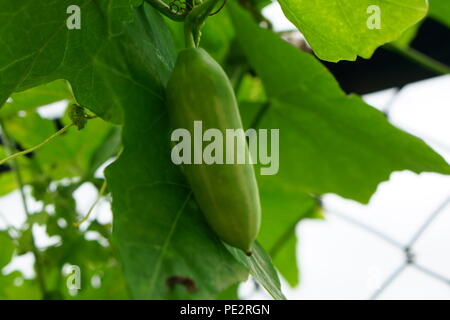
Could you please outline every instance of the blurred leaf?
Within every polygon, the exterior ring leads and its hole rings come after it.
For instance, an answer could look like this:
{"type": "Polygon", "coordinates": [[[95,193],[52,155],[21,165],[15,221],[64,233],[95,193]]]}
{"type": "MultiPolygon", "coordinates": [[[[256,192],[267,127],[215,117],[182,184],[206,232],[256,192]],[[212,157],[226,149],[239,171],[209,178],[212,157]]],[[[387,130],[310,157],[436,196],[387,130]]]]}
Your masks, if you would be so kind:
{"type": "Polygon", "coordinates": [[[304,35],[317,56],[321,59],[334,62],[341,60],[356,60],[357,56],[365,58],[370,58],[377,47],[385,43],[395,40],[408,28],[426,16],[427,12],[427,0],[406,0],[386,1],[360,0],[332,1],[322,0],[278,0],[286,16],[304,35]],[[380,10],[380,29],[368,29],[368,21],[373,12],[367,14],[368,8],[373,5],[377,5],[380,10]]]}
{"type": "Polygon", "coordinates": [[[15,248],[14,242],[12,238],[9,235],[7,231],[0,231],[0,249],[1,247],[0,254],[0,274],[3,267],[7,265],[10,261],[13,255],[15,248]]]}
{"type": "Polygon", "coordinates": [[[220,293],[216,298],[218,300],[239,300],[238,294],[239,284],[240,283],[237,283],[232,285],[220,293]]]}
{"type": "Polygon", "coordinates": [[[208,18],[202,31],[201,45],[214,59],[220,63],[223,62],[230,48],[231,42],[234,37],[234,30],[229,17],[225,9],[220,12],[221,13],[215,15],[208,18]]]}
{"type": "Polygon", "coordinates": [[[253,252],[252,256],[248,257],[240,250],[227,246],[230,251],[236,259],[240,261],[243,265],[247,267],[253,278],[259,282],[274,299],[279,300],[284,300],[286,299],[281,290],[281,285],[276,271],[269,256],[260,245],[256,242],[253,248],[253,252]]]}
{"type": "Polygon", "coordinates": [[[19,271],[15,271],[7,275],[0,274],[0,300],[10,300],[14,299],[19,300],[34,300],[41,299],[41,294],[34,280],[30,280],[24,279],[23,275],[19,271]]]}
{"type": "Polygon", "coordinates": [[[17,184],[14,175],[10,172],[3,172],[1,173],[0,174],[0,196],[3,196],[11,192],[17,188],[17,184]]]}
{"type": "MultiPolygon", "coordinates": [[[[11,170],[11,166],[8,163],[0,166],[0,196],[3,196],[13,191],[17,188],[17,184],[15,176],[11,170]]],[[[20,157],[16,159],[18,161],[21,168],[22,176],[23,180],[28,183],[32,180],[31,177],[32,177],[31,170],[29,170],[31,162],[27,157],[20,157]]],[[[8,155],[0,144],[0,159],[5,159],[8,155]]]]}
{"type": "Polygon", "coordinates": [[[236,29],[241,30],[237,35],[240,43],[251,63],[262,80],[270,101],[270,106],[261,121],[259,128],[280,128],[280,170],[275,179],[282,180],[303,191],[313,194],[334,193],[363,202],[367,202],[380,182],[388,179],[390,174],[395,171],[408,169],[417,173],[428,171],[449,174],[450,168],[443,158],[437,154],[422,141],[392,126],[382,113],[364,103],[359,97],[345,95],[329,72],[313,57],[295,48],[271,32],[258,27],[244,11],[231,3],[232,17],[236,29]]]}
{"type": "Polygon", "coordinates": [[[21,231],[18,238],[17,239],[17,255],[19,256],[33,251],[33,239],[32,230],[30,226],[27,226],[27,228],[21,231]]]}
{"type": "Polygon", "coordinates": [[[267,97],[264,91],[263,85],[261,79],[257,77],[254,77],[248,74],[245,74],[240,84],[236,97],[239,102],[263,103],[267,102],[267,97]]]}
{"type": "Polygon", "coordinates": [[[20,92],[13,94],[11,98],[0,110],[0,117],[4,118],[15,115],[20,111],[29,111],[41,106],[63,100],[72,100],[73,97],[66,81],[62,80],[58,80],[53,82],[42,85],[20,92]]]}
{"type": "Polygon", "coordinates": [[[429,0],[430,6],[429,15],[433,18],[450,28],[450,1],[446,0],[429,0]]]}
{"type": "Polygon", "coordinates": [[[27,220],[28,220],[28,223],[33,224],[41,225],[41,226],[45,225],[48,219],[48,213],[44,211],[40,211],[42,212],[37,212],[30,215],[27,220]]]}
{"type": "Polygon", "coordinates": [[[393,42],[393,44],[397,46],[402,48],[406,48],[409,47],[412,42],[416,37],[421,25],[421,23],[419,22],[405,31],[398,39],[393,42]]]}

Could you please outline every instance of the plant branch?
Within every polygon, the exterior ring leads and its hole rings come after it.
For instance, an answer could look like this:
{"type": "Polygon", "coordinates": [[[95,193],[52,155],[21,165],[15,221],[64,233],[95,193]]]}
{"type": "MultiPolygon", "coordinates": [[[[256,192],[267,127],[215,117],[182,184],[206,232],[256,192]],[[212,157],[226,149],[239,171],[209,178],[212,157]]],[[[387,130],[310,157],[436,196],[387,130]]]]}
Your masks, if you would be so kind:
{"type": "Polygon", "coordinates": [[[107,183],[106,179],[105,179],[100,189],[96,199],[90,208],[88,212],[85,217],[84,217],[79,221],[73,224],[74,227],[78,227],[79,226],[83,223],[88,220],[89,217],[100,200],[104,195],[106,191],[107,187],[107,183]]]}
{"type": "Polygon", "coordinates": [[[410,47],[404,48],[391,43],[389,43],[384,46],[384,48],[402,56],[415,63],[433,72],[438,75],[443,75],[450,74],[450,67],[410,47]]]}
{"type": "MultiPolygon", "coordinates": [[[[30,224],[31,238],[31,242],[32,252],[35,258],[35,266],[37,279],[39,287],[44,299],[47,295],[47,292],[44,274],[44,270],[38,249],[36,246],[33,234],[33,223],[30,224]]],[[[16,158],[17,157],[12,158],[13,164],[12,168],[17,182],[23,207],[27,218],[31,215],[29,208],[28,208],[26,195],[24,191],[24,185],[22,176],[20,170],[20,166],[16,158]]],[[[4,142],[5,150],[9,153],[13,153],[13,143],[10,139],[5,129],[1,120],[0,121],[0,132],[2,133],[4,142]]]]}

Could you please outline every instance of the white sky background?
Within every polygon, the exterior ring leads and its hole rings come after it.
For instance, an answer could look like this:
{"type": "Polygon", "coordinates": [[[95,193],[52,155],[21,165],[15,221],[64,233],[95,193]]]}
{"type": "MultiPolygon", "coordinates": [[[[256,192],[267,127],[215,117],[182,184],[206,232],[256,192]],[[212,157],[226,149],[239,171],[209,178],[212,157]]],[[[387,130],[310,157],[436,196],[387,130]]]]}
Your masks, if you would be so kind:
{"type": "MultiPolygon", "coordinates": [[[[293,290],[283,283],[285,293],[288,299],[368,299],[390,274],[404,262],[404,255],[402,251],[362,229],[351,224],[332,212],[343,214],[381,231],[402,244],[406,244],[431,213],[450,195],[450,177],[428,173],[419,175],[409,172],[395,172],[389,181],[382,183],[367,206],[332,195],[324,196],[324,205],[328,212],[325,220],[308,220],[301,222],[297,230],[299,240],[298,253],[301,270],[301,285],[293,290]]],[[[387,90],[364,97],[368,103],[380,109],[392,102],[390,116],[391,121],[399,127],[422,138],[450,161],[450,76],[444,76],[409,85],[392,101],[395,91],[387,90]]],[[[448,205],[432,223],[413,248],[418,263],[445,277],[450,279],[450,205],[448,205]]],[[[409,266],[378,298],[383,299],[450,299],[450,283],[445,284],[409,266]]],[[[24,218],[19,196],[16,192],[0,199],[0,229],[5,228],[2,216],[10,223],[17,226],[21,224],[24,218]]],[[[95,200],[96,192],[93,186],[85,185],[76,192],[80,212],[86,212],[95,200]]],[[[284,18],[278,5],[274,4],[264,12],[273,22],[277,30],[291,29],[292,25],[284,18]]],[[[17,269],[24,271],[30,278],[33,274],[30,265],[33,260],[32,256],[26,255],[16,259],[2,271],[7,272],[17,269]]],[[[102,201],[94,210],[91,219],[97,218],[104,223],[112,218],[108,201],[102,201]]],[[[248,282],[241,289],[242,297],[251,299],[268,298],[265,293],[253,291],[253,286],[248,282]]],[[[42,227],[35,229],[38,246],[45,246],[58,239],[48,239],[42,227]]],[[[49,115],[60,110],[61,104],[46,109],[49,115]]],[[[40,209],[38,204],[30,204],[32,208],[40,209]]]]}

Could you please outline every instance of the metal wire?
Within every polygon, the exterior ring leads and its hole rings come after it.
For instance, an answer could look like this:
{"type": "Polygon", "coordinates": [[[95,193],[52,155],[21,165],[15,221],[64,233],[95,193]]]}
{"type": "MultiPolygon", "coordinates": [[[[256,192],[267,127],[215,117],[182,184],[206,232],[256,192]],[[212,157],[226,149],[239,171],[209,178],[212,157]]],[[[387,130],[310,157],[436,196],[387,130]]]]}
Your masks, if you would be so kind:
{"type": "Polygon", "coordinates": [[[342,213],[332,209],[325,208],[325,211],[346,221],[351,224],[360,228],[368,232],[396,247],[399,248],[403,249],[404,245],[382,232],[360,221],[342,213]]]}
{"type": "MultiPolygon", "coordinates": [[[[327,205],[324,209],[327,213],[337,217],[345,222],[369,233],[402,251],[404,255],[404,262],[392,271],[389,275],[375,291],[369,296],[369,300],[374,300],[380,297],[398,278],[407,268],[412,268],[438,281],[450,286],[450,278],[447,277],[416,262],[416,256],[413,250],[416,243],[425,233],[434,220],[439,216],[450,203],[450,193],[444,201],[439,204],[436,209],[431,212],[426,219],[413,234],[407,244],[403,244],[387,234],[363,222],[327,205]]],[[[403,88],[396,88],[395,94],[390,98],[385,107],[383,112],[389,120],[390,113],[393,109],[396,101],[403,88]]],[[[450,151],[450,146],[442,142],[435,139],[429,138],[422,134],[416,134],[424,139],[436,144],[442,149],[450,151]]],[[[255,287],[252,295],[259,291],[259,287],[255,287]]]]}
{"type": "Polygon", "coordinates": [[[407,246],[407,247],[411,248],[423,234],[429,226],[435,219],[447,206],[450,202],[450,194],[447,199],[438,206],[437,209],[433,211],[424,223],[416,232],[411,239],[407,246]]]}
{"type": "Polygon", "coordinates": [[[394,270],[394,272],[386,278],[386,279],[378,289],[370,296],[369,300],[373,300],[377,299],[379,295],[383,292],[393,283],[395,279],[397,279],[400,275],[406,268],[408,265],[408,263],[403,263],[401,266],[394,270]]]}
{"type": "MultiPolygon", "coordinates": [[[[348,223],[361,229],[402,250],[404,254],[404,260],[403,264],[394,270],[383,282],[380,287],[375,290],[368,299],[372,300],[377,299],[381,294],[387,290],[394,281],[410,266],[414,268],[418,271],[432,278],[450,286],[450,279],[416,262],[416,257],[413,251],[413,247],[424,234],[432,223],[444,210],[450,203],[450,193],[445,200],[434,210],[429,215],[422,225],[415,231],[410,240],[405,246],[395,240],[390,236],[356,219],[330,208],[324,209],[329,213],[340,218],[348,223]]],[[[385,107],[385,115],[389,120],[390,113],[402,88],[398,88],[394,96],[390,99],[385,107]]],[[[440,147],[446,150],[450,150],[450,146],[439,142],[440,147]]],[[[427,138],[422,135],[421,136],[426,140],[427,138]]]]}

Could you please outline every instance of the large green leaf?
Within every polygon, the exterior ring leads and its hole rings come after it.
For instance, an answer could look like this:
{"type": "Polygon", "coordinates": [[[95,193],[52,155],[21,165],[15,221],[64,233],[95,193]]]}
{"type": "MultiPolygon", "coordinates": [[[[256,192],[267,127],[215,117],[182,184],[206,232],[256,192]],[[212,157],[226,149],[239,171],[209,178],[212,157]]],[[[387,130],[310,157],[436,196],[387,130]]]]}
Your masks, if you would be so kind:
{"type": "MultiPolygon", "coordinates": [[[[2,27],[0,31],[0,37],[5,48],[0,53],[0,106],[14,92],[58,79],[69,80],[79,103],[87,107],[104,118],[116,122],[121,122],[121,99],[127,99],[127,94],[111,84],[129,78],[129,65],[123,62],[123,55],[135,56],[134,63],[139,64],[142,59],[139,46],[135,46],[121,37],[125,22],[130,22],[133,18],[133,6],[141,3],[141,0],[104,0],[100,1],[84,0],[51,0],[43,2],[32,0],[15,1],[0,0],[2,11],[2,27]],[[67,8],[72,5],[78,5],[81,10],[81,29],[68,30],[66,23],[68,17],[67,8]],[[100,96],[95,93],[99,91],[106,92],[100,96]]],[[[140,34],[146,34],[147,27],[142,25],[140,34]]],[[[141,70],[142,73],[149,70],[141,70]]]]}
{"type": "Polygon", "coordinates": [[[429,13],[430,16],[439,21],[445,25],[450,28],[450,1],[446,0],[429,0],[430,4],[430,8],[429,13]]]}
{"type": "Polygon", "coordinates": [[[364,103],[359,97],[345,95],[329,72],[313,57],[295,48],[270,31],[261,28],[251,21],[250,15],[232,3],[232,19],[236,29],[239,42],[251,64],[262,79],[271,105],[260,123],[260,128],[280,128],[280,169],[276,179],[281,179],[312,194],[334,193],[363,202],[367,202],[379,183],[389,178],[390,173],[397,170],[410,170],[416,172],[431,171],[450,174],[450,167],[444,160],[422,141],[392,126],[382,113],[364,103]]]}
{"type": "MultiPolygon", "coordinates": [[[[246,279],[247,271],[228,251],[207,225],[195,202],[179,168],[173,165],[170,158],[170,139],[168,119],[164,106],[164,87],[175,60],[175,51],[168,30],[161,17],[152,10],[146,10],[147,17],[138,12],[145,20],[147,31],[140,35],[139,43],[142,56],[149,57],[136,64],[126,61],[130,69],[130,78],[120,83],[128,93],[134,97],[133,101],[122,100],[125,119],[123,134],[124,149],[121,157],[107,169],[108,184],[112,193],[114,218],[113,234],[124,268],[127,284],[133,296],[140,299],[185,298],[212,298],[234,283],[246,279]],[[141,73],[142,69],[154,71],[145,74],[145,79],[141,73]],[[148,86],[147,83],[157,83],[159,86],[148,86]],[[155,63],[160,59],[164,59],[164,63],[155,63]]],[[[129,59],[126,55],[121,59],[129,59]]]]}
{"type": "Polygon", "coordinates": [[[370,58],[376,48],[381,45],[396,39],[409,27],[427,15],[427,0],[295,0],[278,0],[286,16],[304,35],[318,57],[324,60],[335,62],[341,60],[354,60],[359,56],[366,58],[370,58]],[[368,21],[374,12],[367,10],[371,6],[379,6],[381,22],[380,29],[374,29],[368,28],[368,21]]]}

